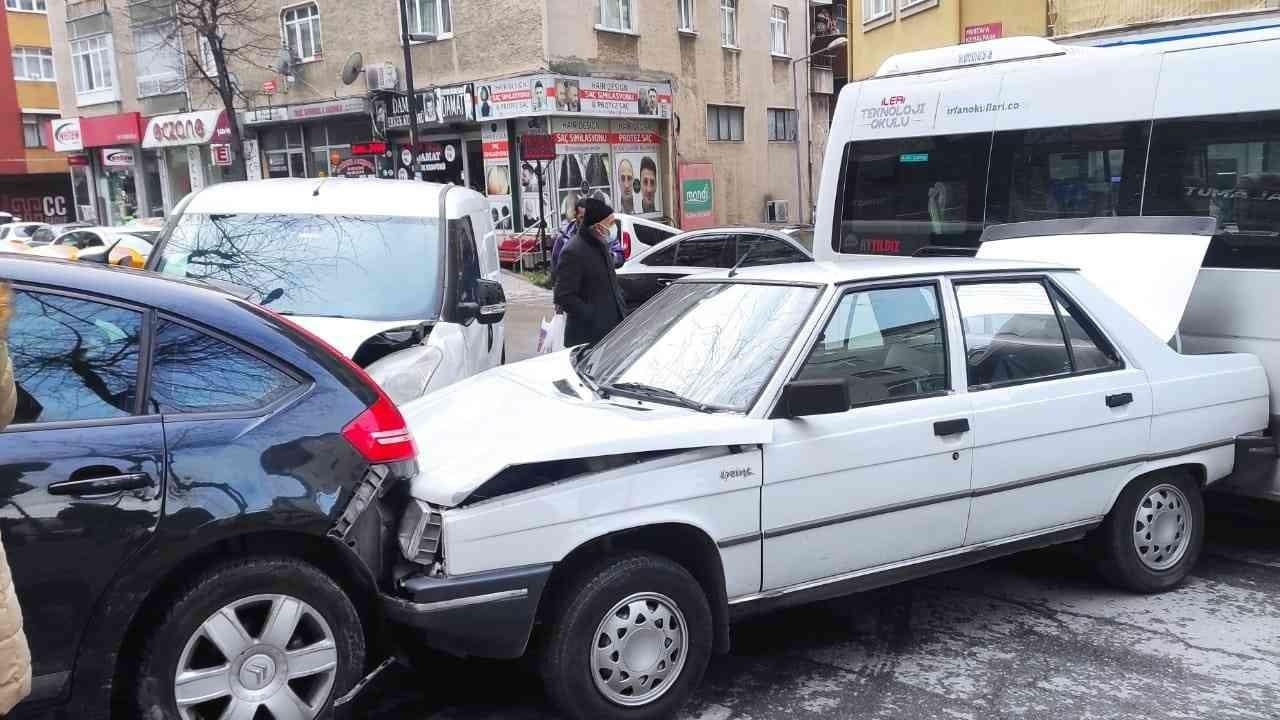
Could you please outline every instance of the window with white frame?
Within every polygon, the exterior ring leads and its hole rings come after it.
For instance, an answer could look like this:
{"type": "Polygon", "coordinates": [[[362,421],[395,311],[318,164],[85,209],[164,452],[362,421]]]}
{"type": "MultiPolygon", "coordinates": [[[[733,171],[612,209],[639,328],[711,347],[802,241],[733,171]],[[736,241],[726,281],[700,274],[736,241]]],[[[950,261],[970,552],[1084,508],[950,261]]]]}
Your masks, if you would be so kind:
{"type": "Polygon", "coordinates": [[[47,138],[45,129],[46,125],[45,118],[35,115],[22,115],[22,124],[24,140],[24,146],[27,148],[40,148],[47,146],[47,138]]]}
{"type": "Polygon", "coordinates": [[[738,48],[737,17],[737,0],[720,0],[721,34],[722,47],[738,48]]]}
{"type": "Polygon", "coordinates": [[[78,95],[85,95],[110,91],[114,90],[113,47],[110,34],[103,34],[73,41],[70,43],[75,88],[78,95]]]}
{"type": "Polygon", "coordinates": [[[628,32],[634,32],[633,0],[600,0],[600,27],[607,29],[628,32]]]}
{"type": "Polygon", "coordinates": [[[893,13],[893,0],[862,0],[863,16],[863,23],[870,23],[889,16],[893,13]]]}
{"type": "Polygon", "coordinates": [[[303,62],[318,59],[323,55],[319,8],[314,2],[285,9],[282,13],[283,28],[285,40],[295,59],[303,62]]]}
{"type": "Polygon", "coordinates": [[[910,10],[922,6],[932,6],[937,5],[938,0],[898,0],[898,7],[900,11],[910,10]]]}
{"type": "Polygon", "coordinates": [[[678,29],[691,32],[695,31],[695,0],[677,0],[679,16],[678,21],[679,22],[678,29]]]}
{"type": "Polygon", "coordinates": [[[407,23],[410,33],[432,34],[438,37],[450,34],[452,30],[451,17],[451,0],[407,0],[405,6],[408,11],[407,23]]]}
{"type": "Polygon", "coordinates": [[[184,87],[185,72],[179,34],[174,22],[163,22],[133,27],[138,96],[143,97],[180,92],[184,87]]]}
{"type": "Polygon", "coordinates": [[[14,72],[14,79],[26,81],[55,81],[52,50],[48,48],[14,47],[11,54],[14,72]]]}
{"type": "Polygon", "coordinates": [[[47,12],[47,0],[6,0],[5,5],[7,9],[14,10],[32,12],[47,12]]]}
{"type": "Polygon", "coordinates": [[[767,108],[768,141],[779,142],[794,142],[797,138],[797,114],[794,109],[774,108],[767,108]]]}
{"type": "Polygon", "coordinates": [[[770,23],[770,49],[772,54],[779,55],[788,55],[789,46],[788,41],[789,12],[786,7],[774,5],[771,10],[770,23]]]}
{"type": "Polygon", "coordinates": [[[714,141],[744,141],[744,111],[742,107],[715,105],[708,104],[707,109],[707,139],[714,141]]]}

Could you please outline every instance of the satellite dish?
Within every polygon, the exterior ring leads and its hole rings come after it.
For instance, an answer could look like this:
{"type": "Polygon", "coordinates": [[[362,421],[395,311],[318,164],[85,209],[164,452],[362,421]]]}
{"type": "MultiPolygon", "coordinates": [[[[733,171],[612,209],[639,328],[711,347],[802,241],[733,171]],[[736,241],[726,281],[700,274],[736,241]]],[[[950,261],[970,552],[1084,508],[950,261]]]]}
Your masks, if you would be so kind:
{"type": "Polygon", "coordinates": [[[362,53],[357,50],[351,53],[343,67],[340,77],[342,81],[346,85],[351,85],[359,76],[364,71],[362,53]]]}

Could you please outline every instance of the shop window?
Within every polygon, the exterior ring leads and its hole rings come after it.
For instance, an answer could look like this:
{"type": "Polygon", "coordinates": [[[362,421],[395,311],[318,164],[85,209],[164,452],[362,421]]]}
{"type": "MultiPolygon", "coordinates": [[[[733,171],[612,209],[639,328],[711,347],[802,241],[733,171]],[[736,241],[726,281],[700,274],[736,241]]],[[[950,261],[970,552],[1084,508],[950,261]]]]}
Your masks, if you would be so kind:
{"type": "Polygon", "coordinates": [[[22,124],[24,140],[24,146],[27,148],[41,148],[47,146],[47,139],[45,129],[45,119],[39,116],[29,115],[22,115],[22,124]]]}
{"type": "Polygon", "coordinates": [[[713,105],[707,105],[707,139],[715,141],[744,141],[744,110],[740,107],[713,105]]]}
{"type": "Polygon", "coordinates": [[[282,14],[284,38],[295,60],[301,62],[317,60],[323,55],[321,39],[320,14],[315,2],[285,9],[282,14]]]}
{"type": "Polygon", "coordinates": [[[406,0],[405,6],[408,12],[407,22],[410,33],[434,35],[438,38],[452,34],[451,13],[451,0],[406,0]]]}
{"type": "Polygon", "coordinates": [[[791,109],[768,108],[767,113],[767,122],[770,141],[781,142],[794,142],[797,137],[796,111],[791,109]]]}
{"type": "Polygon", "coordinates": [[[184,65],[177,27],[174,22],[161,22],[133,28],[135,61],[139,96],[143,97],[180,92],[184,89],[184,65]]]}
{"type": "Polygon", "coordinates": [[[71,48],[74,82],[80,104],[89,104],[103,101],[98,98],[105,95],[107,100],[114,98],[113,44],[109,33],[72,41],[71,48]]]}
{"type": "Polygon", "coordinates": [[[733,48],[738,48],[737,17],[737,0],[720,0],[721,36],[722,47],[733,48]]]}
{"type": "Polygon", "coordinates": [[[786,57],[789,53],[788,33],[789,21],[789,10],[785,7],[775,5],[771,7],[770,26],[770,49],[772,54],[786,57]]]}
{"type": "Polygon", "coordinates": [[[695,4],[694,0],[677,0],[679,14],[678,21],[678,30],[692,32],[696,32],[695,17],[695,4]]]}
{"type": "Polygon", "coordinates": [[[42,13],[47,11],[47,0],[6,0],[5,5],[7,9],[20,11],[33,12],[40,12],[42,13]]]}
{"type": "Polygon", "coordinates": [[[14,79],[22,81],[54,81],[55,79],[52,51],[48,48],[14,47],[11,54],[14,71],[14,79]]]}
{"type": "Polygon", "coordinates": [[[600,23],[598,27],[602,29],[613,30],[625,32],[634,32],[635,28],[632,0],[600,0],[600,23]]]}

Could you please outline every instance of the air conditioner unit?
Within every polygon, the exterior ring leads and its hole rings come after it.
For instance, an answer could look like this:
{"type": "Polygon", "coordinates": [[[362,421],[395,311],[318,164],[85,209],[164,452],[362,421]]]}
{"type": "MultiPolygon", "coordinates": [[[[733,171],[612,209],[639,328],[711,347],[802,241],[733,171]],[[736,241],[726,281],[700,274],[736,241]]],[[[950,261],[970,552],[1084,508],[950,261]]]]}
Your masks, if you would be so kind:
{"type": "Polygon", "coordinates": [[[789,214],[789,202],[784,200],[772,200],[766,202],[765,213],[765,222],[776,223],[781,223],[788,222],[789,214]]]}
{"type": "Polygon", "coordinates": [[[399,85],[399,78],[397,66],[389,62],[367,65],[365,71],[368,91],[389,91],[396,90],[399,85]]]}

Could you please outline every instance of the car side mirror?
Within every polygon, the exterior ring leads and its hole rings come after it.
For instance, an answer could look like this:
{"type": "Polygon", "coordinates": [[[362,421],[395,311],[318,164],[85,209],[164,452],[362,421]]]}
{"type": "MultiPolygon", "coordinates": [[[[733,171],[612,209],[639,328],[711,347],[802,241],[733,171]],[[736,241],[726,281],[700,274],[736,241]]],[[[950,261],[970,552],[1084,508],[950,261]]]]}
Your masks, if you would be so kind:
{"type": "Polygon", "coordinates": [[[477,280],[476,293],[477,302],[468,302],[460,303],[458,307],[458,313],[464,322],[474,319],[482,324],[491,325],[499,322],[505,317],[506,303],[505,292],[500,282],[484,279],[477,280]]]}
{"type": "Polygon", "coordinates": [[[842,379],[817,379],[813,380],[794,380],[786,385],[773,414],[774,418],[797,418],[810,416],[841,413],[847,411],[851,406],[848,384],[842,379]]]}

